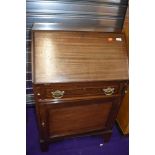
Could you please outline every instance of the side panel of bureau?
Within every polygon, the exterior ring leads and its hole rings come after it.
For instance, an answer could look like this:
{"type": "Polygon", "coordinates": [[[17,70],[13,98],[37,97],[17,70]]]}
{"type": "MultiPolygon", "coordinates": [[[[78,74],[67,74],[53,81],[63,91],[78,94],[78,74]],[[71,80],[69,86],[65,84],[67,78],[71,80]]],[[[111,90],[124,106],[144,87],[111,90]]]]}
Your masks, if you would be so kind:
{"type": "MultiPolygon", "coordinates": [[[[125,135],[129,134],[129,86],[128,88],[125,95],[123,100],[122,103],[122,104],[118,113],[117,120],[117,122],[123,134],[125,135]]],[[[129,57],[129,7],[127,10],[125,19],[123,29],[124,34],[125,32],[127,47],[128,55],[129,57]]]]}

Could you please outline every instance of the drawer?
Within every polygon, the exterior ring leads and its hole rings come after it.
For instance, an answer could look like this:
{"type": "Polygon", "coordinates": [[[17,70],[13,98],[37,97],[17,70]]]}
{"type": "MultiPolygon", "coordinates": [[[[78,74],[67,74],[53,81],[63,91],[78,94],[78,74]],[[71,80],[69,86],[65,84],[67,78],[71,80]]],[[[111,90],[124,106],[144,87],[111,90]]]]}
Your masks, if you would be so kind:
{"type": "Polygon", "coordinates": [[[92,83],[94,84],[88,83],[89,84],[84,83],[82,84],[59,84],[41,85],[37,85],[35,88],[35,95],[36,95],[38,99],[58,99],[80,97],[97,96],[105,96],[118,95],[120,92],[120,86],[119,84],[111,83],[104,83],[106,84],[100,83],[92,83]]]}

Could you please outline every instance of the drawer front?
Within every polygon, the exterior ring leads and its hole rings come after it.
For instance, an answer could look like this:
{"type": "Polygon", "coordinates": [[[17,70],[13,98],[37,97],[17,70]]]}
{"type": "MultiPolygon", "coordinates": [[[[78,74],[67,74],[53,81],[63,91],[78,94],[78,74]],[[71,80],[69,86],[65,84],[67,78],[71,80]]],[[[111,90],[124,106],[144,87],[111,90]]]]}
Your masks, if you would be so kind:
{"type": "Polygon", "coordinates": [[[40,85],[35,87],[35,94],[37,97],[37,99],[46,99],[53,100],[57,99],[57,100],[61,99],[70,98],[84,97],[95,96],[109,96],[116,95],[120,94],[120,85],[116,83],[111,83],[103,84],[98,83],[96,84],[62,84],[40,85]]]}

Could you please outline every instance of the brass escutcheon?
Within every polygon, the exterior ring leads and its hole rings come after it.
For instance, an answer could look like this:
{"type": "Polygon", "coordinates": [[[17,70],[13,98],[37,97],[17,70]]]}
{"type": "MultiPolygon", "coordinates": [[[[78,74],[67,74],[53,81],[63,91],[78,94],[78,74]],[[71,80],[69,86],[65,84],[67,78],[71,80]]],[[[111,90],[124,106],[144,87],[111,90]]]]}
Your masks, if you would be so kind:
{"type": "Polygon", "coordinates": [[[109,87],[105,89],[103,89],[105,95],[112,95],[114,92],[114,88],[109,87]]]}
{"type": "Polygon", "coordinates": [[[57,90],[52,92],[50,93],[52,93],[52,97],[56,99],[59,99],[63,97],[64,93],[64,91],[57,90]]]}

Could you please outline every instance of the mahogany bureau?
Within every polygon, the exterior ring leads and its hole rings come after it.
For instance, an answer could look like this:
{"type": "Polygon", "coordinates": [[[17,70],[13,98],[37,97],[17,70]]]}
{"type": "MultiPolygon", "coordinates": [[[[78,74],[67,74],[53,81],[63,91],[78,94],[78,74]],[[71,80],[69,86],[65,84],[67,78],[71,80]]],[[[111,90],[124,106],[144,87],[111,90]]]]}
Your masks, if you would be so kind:
{"type": "Polygon", "coordinates": [[[119,33],[84,32],[80,31],[68,31],[32,30],[32,58],[33,66],[32,64],[33,78],[33,87],[35,98],[38,123],[40,134],[40,142],[42,151],[47,151],[49,143],[63,138],[84,135],[89,135],[102,134],[105,142],[108,142],[112,133],[112,128],[126,88],[128,84],[128,63],[125,38],[123,34],[119,33]]]}

